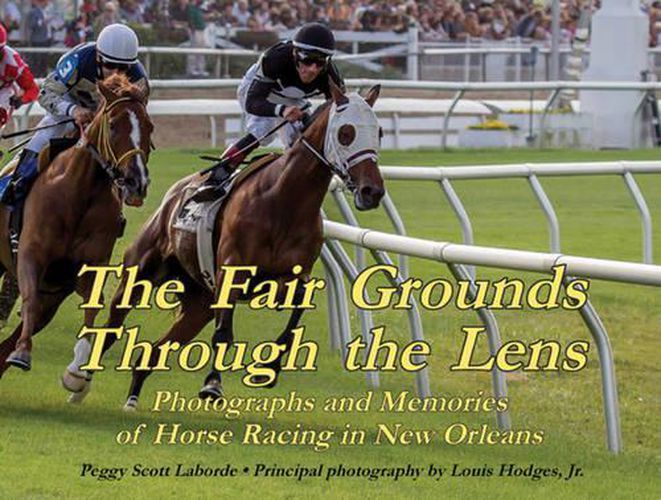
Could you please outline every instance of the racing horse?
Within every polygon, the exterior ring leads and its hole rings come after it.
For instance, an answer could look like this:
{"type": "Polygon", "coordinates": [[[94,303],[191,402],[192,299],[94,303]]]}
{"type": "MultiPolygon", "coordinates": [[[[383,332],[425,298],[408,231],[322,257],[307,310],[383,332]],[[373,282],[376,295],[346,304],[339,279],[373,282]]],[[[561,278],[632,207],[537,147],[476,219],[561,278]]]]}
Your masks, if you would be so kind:
{"type": "MultiPolygon", "coordinates": [[[[184,178],[170,188],[160,206],[125,253],[124,266],[138,266],[136,279],[148,280],[157,285],[174,278],[183,282],[185,288],[177,318],[169,330],[156,342],[155,347],[170,341],[182,344],[190,341],[215,317],[214,345],[233,343],[233,307],[211,310],[215,291],[223,281],[223,266],[257,266],[258,279],[277,280],[281,294],[284,282],[298,277],[296,300],[300,301],[304,282],[308,280],[314,263],[319,256],[323,242],[321,207],[334,173],[340,176],[352,191],[356,208],[363,210],[376,208],[384,194],[384,184],[377,165],[380,128],[372,108],[381,87],[376,86],[369,90],[364,99],[357,94],[346,95],[331,81],[331,99],[316,110],[303,134],[287,152],[269,165],[251,174],[230,192],[216,218],[214,229],[215,288],[206,286],[197,259],[195,235],[175,228],[172,223],[188,196],[203,179],[198,173],[184,178]],[[294,276],[293,266],[302,266],[302,271],[294,276]]],[[[73,392],[70,401],[79,402],[89,390],[92,375],[79,369],[89,360],[91,346],[89,340],[84,338],[76,343],[74,359],[62,376],[63,386],[73,392]]],[[[293,333],[303,313],[302,308],[294,308],[285,329],[275,342],[284,349],[271,367],[277,377],[282,357],[292,345],[293,333]]],[[[129,309],[117,307],[126,288],[126,272],[110,305],[107,328],[116,328],[123,324],[129,309]]],[[[135,409],[142,386],[150,371],[134,369],[125,410],[135,409]]],[[[212,399],[222,396],[221,373],[210,371],[199,396],[212,399]]],[[[230,305],[251,296],[234,290],[227,299],[230,305]]],[[[159,351],[154,348],[148,366],[155,366],[159,351]]],[[[105,352],[115,340],[113,336],[103,347],[105,352]]],[[[129,302],[134,303],[138,298],[131,295],[129,302]]]]}
{"type": "MultiPolygon", "coordinates": [[[[32,337],[50,322],[63,300],[75,291],[87,301],[92,289],[92,281],[89,277],[76,278],[82,265],[107,265],[115,243],[123,230],[122,205],[141,206],[146,195],[149,182],[147,164],[150,152],[153,125],[146,111],[147,95],[145,90],[132,84],[122,75],[114,75],[96,85],[102,100],[94,118],[76,145],[58,154],[37,178],[25,201],[23,226],[16,257],[12,257],[8,236],[9,210],[0,210],[0,276],[7,272],[16,277],[22,300],[21,321],[12,334],[0,344],[0,376],[11,365],[27,371],[31,368],[32,337]]],[[[85,324],[92,327],[98,310],[85,311],[85,324]]]]}

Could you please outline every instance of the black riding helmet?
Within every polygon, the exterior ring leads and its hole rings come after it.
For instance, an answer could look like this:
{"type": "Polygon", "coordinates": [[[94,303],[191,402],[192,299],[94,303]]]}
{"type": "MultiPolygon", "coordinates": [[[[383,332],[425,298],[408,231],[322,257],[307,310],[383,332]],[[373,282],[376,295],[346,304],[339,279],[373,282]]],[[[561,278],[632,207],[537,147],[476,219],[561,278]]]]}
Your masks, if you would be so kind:
{"type": "Polygon", "coordinates": [[[334,53],[335,49],[335,40],[332,32],[328,27],[320,23],[313,22],[304,24],[296,33],[292,42],[295,48],[294,54],[297,60],[303,62],[317,62],[325,65],[334,53]]]}

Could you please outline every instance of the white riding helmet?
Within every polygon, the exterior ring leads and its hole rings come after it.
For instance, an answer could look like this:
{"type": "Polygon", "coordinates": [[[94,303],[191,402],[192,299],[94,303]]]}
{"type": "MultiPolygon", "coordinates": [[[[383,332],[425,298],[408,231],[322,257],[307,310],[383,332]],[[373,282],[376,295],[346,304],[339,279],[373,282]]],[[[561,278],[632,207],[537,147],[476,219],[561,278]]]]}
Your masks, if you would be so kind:
{"type": "Polygon", "coordinates": [[[99,35],[96,44],[97,52],[102,60],[113,63],[124,64],[135,64],[138,59],[138,49],[139,43],[136,33],[129,27],[122,24],[111,24],[103,29],[99,35]]]}

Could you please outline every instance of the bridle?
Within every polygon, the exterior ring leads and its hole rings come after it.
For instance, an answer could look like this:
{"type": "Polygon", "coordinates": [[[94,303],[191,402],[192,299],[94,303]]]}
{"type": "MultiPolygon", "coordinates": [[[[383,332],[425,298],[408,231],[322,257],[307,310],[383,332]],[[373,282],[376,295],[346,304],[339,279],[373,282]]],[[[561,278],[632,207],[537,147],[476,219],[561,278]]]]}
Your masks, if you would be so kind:
{"type": "Polygon", "coordinates": [[[81,138],[86,139],[86,146],[96,161],[114,184],[123,189],[125,182],[125,173],[121,165],[135,156],[141,156],[144,163],[147,164],[147,155],[141,148],[136,147],[127,151],[118,157],[113,148],[111,143],[110,132],[110,113],[118,104],[126,102],[135,102],[140,104],[145,107],[144,103],[132,97],[120,97],[109,104],[105,104],[101,112],[101,118],[97,140],[96,144],[87,139],[85,132],[81,128],[81,138]]]}
{"type": "Polygon", "coordinates": [[[344,170],[327,160],[323,153],[319,151],[304,137],[300,139],[303,144],[312,154],[316,156],[319,161],[329,169],[332,173],[340,178],[350,192],[355,192],[357,186],[356,185],[351,178],[349,174],[349,168],[344,170]]]}
{"type": "MultiPolygon", "coordinates": [[[[357,97],[347,97],[346,102],[342,102],[330,108],[327,128],[325,133],[323,151],[318,150],[304,137],[300,138],[302,143],[319,161],[342,180],[349,191],[355,193],[357,186],[352,180],[349,172],[354,166],[367,159],[371,159],[376,162],[379,155],[371,143],[357,139],[351,143],[355,147],[341,155],[335,135],[336,131],[344,122],[350,124],[354,127],[361,122],[361,113],[365,113],[365,109],[358,106],[350,109],[357,121],[353,123],[347,122],[349,115],[342,119],[338,118],[340,113],[346,113],[352,99],[357,97]],[[339,122],[335,123],[336,117],[339,122]]],[[[363,105],[368,109],[367,104],[363,105]]]]}

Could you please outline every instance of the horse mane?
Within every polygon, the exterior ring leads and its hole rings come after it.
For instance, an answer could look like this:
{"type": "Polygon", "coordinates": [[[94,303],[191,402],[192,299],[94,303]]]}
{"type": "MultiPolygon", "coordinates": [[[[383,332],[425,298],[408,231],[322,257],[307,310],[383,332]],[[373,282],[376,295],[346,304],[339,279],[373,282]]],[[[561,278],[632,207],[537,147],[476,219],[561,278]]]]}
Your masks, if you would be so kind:
{"type": "Polygon", "coordinates": [[[143,89],[139,86],[130,82],[126,74],[116,73],[103,80],[103,84],[110,90],[119,97],[127,97],[143,102],[145,101],[146,94],[143,89]]]}
{"type": "Polygon", "coordinates": [[[333,99],[328,99],[323,103],[316,108],[309,117],[305,121],[303,130],[300,132],[305,133],[307,130],[325,110],[333,103],[333,99]]]}

